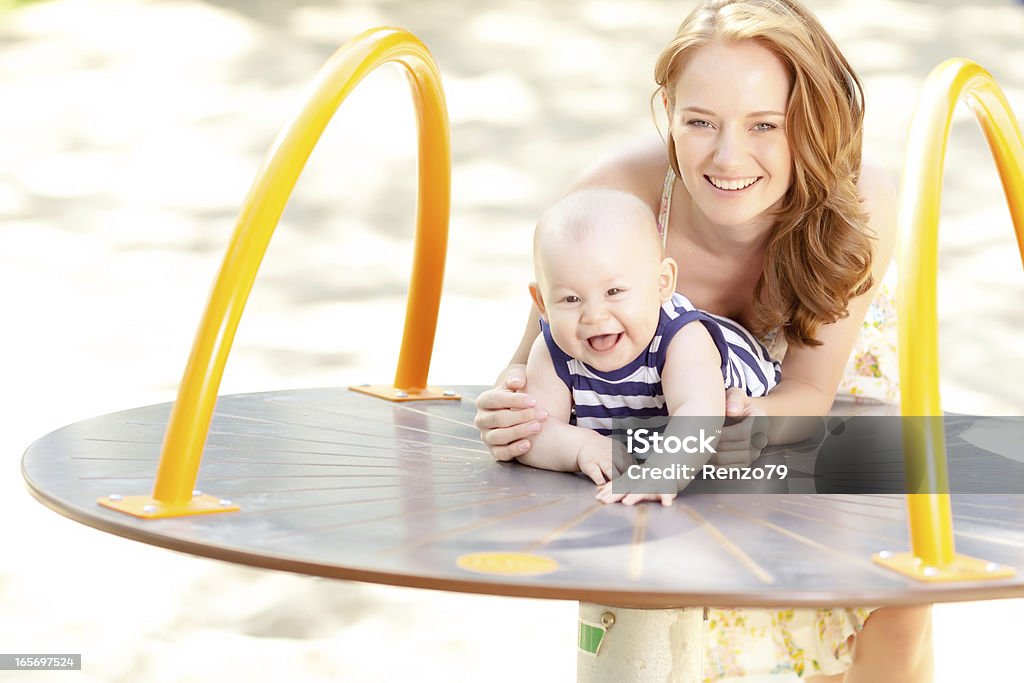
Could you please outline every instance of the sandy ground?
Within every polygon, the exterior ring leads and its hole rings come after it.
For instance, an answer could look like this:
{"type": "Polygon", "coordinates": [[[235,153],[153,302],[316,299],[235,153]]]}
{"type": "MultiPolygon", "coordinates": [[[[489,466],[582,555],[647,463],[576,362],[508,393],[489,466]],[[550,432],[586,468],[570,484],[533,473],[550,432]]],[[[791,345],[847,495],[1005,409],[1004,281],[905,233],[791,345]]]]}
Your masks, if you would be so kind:
{"type": "MultiPolygon", "coordinates": [[[[433,51],[443,74],[452,124],[454,187],[449,265],[431,379],[451,383],[486,383],[502,367],[525,316],[531,222],[579,168],[605,150],[654,129],[648,109],[653,61],[683,15],[685,4],[646,1],[540,2],[407,1],[339,2],[60,0],[0,12],[0,309],[3,321],[0,408],[0,652],[81,652],[86,662],[81,673],[0,673],[0,681],[383,680],[571,680],[575,669],[575,604],[490,598],[327,581],[232,566],[133,543],[82,527],[42,508],[26,494],[18,470],[21,453],[36,438],[71,421],[124,408],[172,400],[198,318],[245,192],[271,142],[320,66],[343,41],[374,25],[399,25],[416,32],[433,51]]],[[[397,66],[370,76],[337,114],[302,178],[267,255],[221,387],[222,393],[387,380],[393,374],[410,252],[415,180],[413,113],[397,66]]],[[[977,127],[964,110],[957,120],[949,152],[943,210],[941,317],[945,406],[980,414],[1020,414],[1024,283],[998,178],[977,127]]],[[[1024,8],[1007,0],[971,3],[825,0],[812,3],[864,78],[868,99],[867,153],[900,177],[908,121],[925,74],[944,57],[970,56],[990,68],[1018,112],[1024,111],[1024,8]]],[[[1011,680],[1019,675],[1009,623],[1019,622],[1021,600],[939,607],[936,611],[938,682],[1011,680]]]]}

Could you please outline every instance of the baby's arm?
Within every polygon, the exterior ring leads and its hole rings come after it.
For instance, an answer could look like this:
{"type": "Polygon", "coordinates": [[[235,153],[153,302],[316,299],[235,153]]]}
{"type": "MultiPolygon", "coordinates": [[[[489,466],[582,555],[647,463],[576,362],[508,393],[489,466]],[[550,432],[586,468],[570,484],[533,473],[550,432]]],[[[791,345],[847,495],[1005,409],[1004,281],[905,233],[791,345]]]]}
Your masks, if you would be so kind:
{"type": "Polygon", "coordinates": [[[531,349],[527,366],[527,384],[533,397],[548,409],[549,417],[541,431],[531,437],[531,447],[527,453],[517,458],[521,463],[543,469],[562,471],[581,471],[599,485],[611,479],[613,475],[611,439],[591,430],[570,425],[571,395],[567,386],[556,374],[551,357],[543,336],[538,336],[531,349]]]}
{"type": "MultiPolygon", "coordinates": [[[[680,438],[694,434],[703,428],[706,434],[716,434],[724,424],[725,394],[721,369],[722,357],[710,334],[702,323],[696,321],[686,325],[675,334],[670,343],[661,375],[661,380],[667,408],[672,417],[692,417],[698,419],[673,421],[687,432],[678,434],[680,438]]],[[[663,505],[670,505],[677,493],[626,493],[628,483],[623,477],[616,486],[619,492],[612,492],[612,483],[602,487],[597,499],[610,503],[620,501],[628,506],[646,500],[660,500],[663,505]]],[[[678,463],[700,470],[709,460],[711,453],[681,453],[661,456],[667,460],[666,465],[678,463]]],[[[688,483],[688,479],[676,482],[680,491],[688,483]]],[[[652,465],[657,465],[658,455],[647,461],[652,465]]],[[[671,423],[667,433],[673,431],[671,423]]]]}
{"type": "Polygon", "coordinates": [[[714,427],[719,428],[724,424],[725,402],[725,393],[721,368],[723,360],[722,355],[704,324],[695,321],[684,326],[672,339],[666,353],[666,359],[661,378],[667,408],[671,416],[685,416],[722,418],[714,427]]]}

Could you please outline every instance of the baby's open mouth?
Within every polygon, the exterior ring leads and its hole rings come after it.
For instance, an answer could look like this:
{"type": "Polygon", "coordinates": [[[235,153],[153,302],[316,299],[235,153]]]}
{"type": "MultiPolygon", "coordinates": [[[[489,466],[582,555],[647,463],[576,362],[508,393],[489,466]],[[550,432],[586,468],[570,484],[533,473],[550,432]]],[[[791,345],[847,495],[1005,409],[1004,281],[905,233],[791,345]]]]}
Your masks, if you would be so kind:
{"type": "Polygon", "coordinates": [[[603,352],[610,350],[617,344],[622,335],[621,333],[597,335],[587,338],[587,343],[594,351],[603,352]]]}

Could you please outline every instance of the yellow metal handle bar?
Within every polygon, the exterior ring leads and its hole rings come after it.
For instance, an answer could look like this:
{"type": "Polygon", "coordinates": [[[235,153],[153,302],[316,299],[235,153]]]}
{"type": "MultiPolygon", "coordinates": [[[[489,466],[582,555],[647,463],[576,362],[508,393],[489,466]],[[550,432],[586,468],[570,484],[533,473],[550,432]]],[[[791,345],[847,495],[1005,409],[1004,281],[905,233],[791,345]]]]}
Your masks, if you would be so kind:
{"type": "MultiPolygon", "coordinates": [[[[939,385],[938,335],[936,298],[938,253],[938,229],[946,147],[956,106],[962,97],[980,123],[999,170],[1012,217],[1021,258],[1024,264],[1024,142],[1019,125],[1004,95],[992,76],[977,63],[964,59],[950,59],[936,67],[928,77],[911,125],[901,193],[898,303],[899,317],[899,351],[902,415],[922,418],[920,424],[905,430],[905,448],[915,456],[908,469],[927,491],[948,491],[945,445],[939,385]]],[[[931,567],[945,567],[955,560],[949,493],[908,494],[912,554],[931,567]]]]}
{"type": "Polygon", "coordinates": [[[416,239],[405,326],[396,376],[396,387],[425,388],[434,339],[444,269],[450,202],[450,152],[448,118],[438,70],[426,47],[414,35],[397,28],[381,28],[364,32],[340,48],[322,68],[302,109],[288,121],[274,143],[241,209],[233,236],[198,331],[170,417],[152,497],[171,506],[192,500],[193,490],[222,375],[237,327],[263,255],[300,173],[314,147],[339,105],[365,76],[384,63],[397,62],[407,69],[417,110],[419,133],[419,180],[416,239]]]}

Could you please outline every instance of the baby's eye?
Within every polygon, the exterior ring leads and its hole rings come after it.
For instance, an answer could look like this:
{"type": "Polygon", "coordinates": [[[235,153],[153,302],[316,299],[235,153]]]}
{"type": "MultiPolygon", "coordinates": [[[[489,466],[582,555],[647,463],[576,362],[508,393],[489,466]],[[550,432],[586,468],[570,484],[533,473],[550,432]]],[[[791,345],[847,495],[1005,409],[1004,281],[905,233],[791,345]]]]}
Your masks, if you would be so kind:
{"type": "Polygon", "coordinates": [[[612,288],[607,291],[607,295],[610,296],[614,296],[623,292],[624,290],[620,288],[612,288]]]}
{"type": "Polygon", "coordinates": [[[563,300],[567,303],[579,303],[581,300],[579,296],[573,295],[566,295],[563,300]]]}

